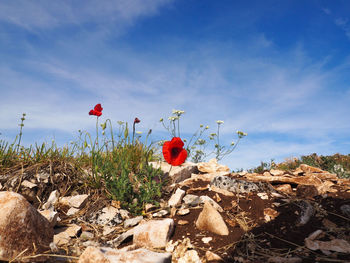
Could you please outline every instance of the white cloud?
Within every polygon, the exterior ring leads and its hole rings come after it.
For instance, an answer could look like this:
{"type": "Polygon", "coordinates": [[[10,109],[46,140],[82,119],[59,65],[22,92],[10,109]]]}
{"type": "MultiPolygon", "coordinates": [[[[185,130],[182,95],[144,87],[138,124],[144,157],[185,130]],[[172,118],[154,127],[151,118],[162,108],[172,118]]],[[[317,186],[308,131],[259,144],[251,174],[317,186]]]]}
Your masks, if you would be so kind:
{"type": "Polygon", "coordinates": [[[57,1],[35,0],[13,0],[9,1],[0,1],[0,20],[15,24],[22,27],[29,29],[39,28],[46,29],[68,24],[81,24],[94,22],[97,23],[114,22],[118,24],[128,25],[132,24],[134,20],[140,17],[152,15],[156,14],[160,8],[172,2],[172,0],[95,0],[75,1],[65,0],[57,1]]]}

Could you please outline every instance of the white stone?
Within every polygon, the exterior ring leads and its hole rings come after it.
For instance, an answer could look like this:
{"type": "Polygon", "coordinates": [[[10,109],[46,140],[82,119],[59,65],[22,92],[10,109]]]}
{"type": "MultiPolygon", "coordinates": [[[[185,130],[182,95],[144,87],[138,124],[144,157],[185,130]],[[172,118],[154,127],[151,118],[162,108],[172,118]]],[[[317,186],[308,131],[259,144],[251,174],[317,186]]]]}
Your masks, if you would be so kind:
{"type": "Polygon", "coordinates": [[[66,212],[67,216],[71,216],[75,214],[80,211],[80,209],[72,207],[69,209],[68,208],[67,214],[66,212]]]}
{"type": "Polygon", "coordinates": [[[127,228],[132,227],[138,224],[143,218],[143,216],[138,216],[133,218],[127,219],[124,221],[124,228],[127,228]]]}
{"type": "Polygon", "coordinates": [[[230,170],[227,165],[222,165],[218,164],[217,160],[214,158],[210,160],[208,161],[210,162],[202,162],[197,164],[198,170],[201,172],[208,173],[225,172],[229,172],[230,170]]]}
{"type": "Polygon", "coordinates": [[[50,223],[51,227],[54,227],[56,224],[58,220],[58,213],[56,211],[50,210],[42,210],[44,211],[39,211],[41,215],[43,215],[50,223]]]}
{"type": "Polygon", "coordinates": [[[280,176],[284,174],[284,171],[275,169],[271,169],[270,172],[271,175],[276,176],[280,176]]]}
{"type": "MultiPolygon", "coordinates": [[[[53,240],[53,230],[49,221],[36,210],[22,195],[12,192],[3,191],[5,192],[0,192],[0,205],[1,209],[0,218],[0,260],[8,261],[14,258],[22,252],[27,251],[20,255],[25,256],[31,255],[34,253],[39,254],[49,249],[50,249],[50,244],[53,240]]],[[[38,261],[42,261],[47,259],[44,257],[40,257],[35,259],[38,261]]],[[[23,262],[28,262],[29,260],[22,259],[23,262]]]]}
{"type": "Polygon", "coordinates": [[[59,200],[59,202],[65,205],[67,205],[71,207],[78,208],[78,209],[83,207],[86,203],[89,196],[90,195],[84,194],[82,195],[77,195],[73,196],[63,197],[59,200]]]}
{"type": "Polygon", "coordinates": [[[183,257],[179,258],[177,262],[180,263],[202,263],[198,254],[197,251],[192,249],[193,250],[190,250],[186,251],[183,257]]]}
{"type": "Polygon", "coordinates": [[[55,190],[51,192],[49,197],[46,203],[44,203],[42,207],[44,208],[42,209],[53,209],[53,207],[58,201],[59,196],[59,192],[56,190],[55,190]]]}
{"type": "Polygon", "coordinates": [[[180,210],[176,213],[179,215],[186,215],[190,213],[190,210],[187,208],[183,208],[179,209],[180,210]]]}
{"type": "Polygon", "coordinates": [[[212,237],[203,237],[202,240],[203,243],[205,244],[209,243],[212,239],[212,237]]]}
{"type": "Polygon", "coordinates": [[[209,231],[213,233],[215,233],[219,235],[228,235],[229,233],[227,226],[219,212],[207,201],[206,201],[203,208],[202,212],[199,215],[197,220],[195,224],[198,229],[201,230],[209,231]]]}
{"type": "Polygon", "coordinates": [[[196,206],[200,204],[202,202],[199,196],[194,195],[190,194],[188,194],[184,196],[183,200],[186,205],[192,206],[196,206]]]}
{"type": "Polygon", "coordinates": [[[27,180],[25,180],[20,184],[23,186],[27,188],[31,189],[35,187],[37,187],[37,185],[36,184],[31,182],[27,180]]]}
{"type": "Polygon", "coordinates": [[[169,218],[159,220],[152,220],[145,222],[141,223],[137,226],[134,229],[133,243],[138,246],[142,247],[151,248],[164,248],[169,240],[174,230],[174,220],[169,218]]]}
{"type": "Polygon", "coordinates": [[[157,212],[152,214],[153,217],[162,217],[169,214],[169,211],[165,210],[161,210],[157,212]]]}
{"type": "Polygon", "coordinates": [[[210,203],[217,211],[222,212],[224,211],[222,207],[218,204],[211,198],[207,196],[200,196],[201,203],[205,203],[206,201],[210,203]]]}
{"type": "Polygon", "coordinates": [[[216,261],[223,262],[224,262],[222,258],[216,254],[210,251],[206,251],[205,255],[206,259],[208,262],[213,261],[218,262],[216,261]]]}
{"type": "Polygon", "coordinates": [[[96,223],[101,225],[105,225],[114,226],[122,222],[122,219],[118,209],[112,206],[108,206],[106,207],[105,207],[96,214],[96,223]]]}
{"type": "Polygon", "coordinates": [[[171,207],[175,207],[180,205],[183,197],[184,197],[185,193],[185,191],[179,188],[175,191],[175,192],[171,197],[168,202],[168,205],[171,207]]]}
{"type": "Polygon", "coordinates": [[[120,250],[104,247],[88,247],[82,254],[79,259],[78,263],[139,263],[171,263],[171,253],[159,253],[155,252],[142,248],[134,250],[128,251],[124,250],[120,250]]]}
{"type": "Polygon", "coordinates": [[[165,176],[169,176],[170,180],[171,178],[171,183],[178,183],[188,178],[190,178],[192,173],[194,173],[198,172],[197,165],[197,164],[189,162],[186,162],[178,166],[172,166],[166,162],[149,162],[150,166],[151,164],[155,169],[160,168],[164,172],[165,176]]]}

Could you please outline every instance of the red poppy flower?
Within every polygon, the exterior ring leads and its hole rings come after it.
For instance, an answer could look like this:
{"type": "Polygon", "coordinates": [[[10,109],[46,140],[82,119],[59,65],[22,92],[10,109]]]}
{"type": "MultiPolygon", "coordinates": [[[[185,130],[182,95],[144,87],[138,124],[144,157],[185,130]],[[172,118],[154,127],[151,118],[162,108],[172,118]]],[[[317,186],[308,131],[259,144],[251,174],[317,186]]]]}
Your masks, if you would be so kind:
{"type": "Polygon", "coordinates": [[[176,166],[180,165],[185,162],[185,161],[187,157],[187,151],[183,148],[184,144],[180,137],[175,137],[170,141],[166,141],[163,146],[162,150],[165,161],[170,164],[174,166],[176,166]]]}
{"type": "Polygon", "coordinates": [[[102,114],[103,107],[102,109],[101,104],[97,104],[97,106],[96,104],[93,110],[90,110],[89,115],[101,116],[102,114]]]}
{"type": "Polygon", "coordinates": [[[140,121],[137,117],[134,119],[134,123],[139,123],[140,121]]]}

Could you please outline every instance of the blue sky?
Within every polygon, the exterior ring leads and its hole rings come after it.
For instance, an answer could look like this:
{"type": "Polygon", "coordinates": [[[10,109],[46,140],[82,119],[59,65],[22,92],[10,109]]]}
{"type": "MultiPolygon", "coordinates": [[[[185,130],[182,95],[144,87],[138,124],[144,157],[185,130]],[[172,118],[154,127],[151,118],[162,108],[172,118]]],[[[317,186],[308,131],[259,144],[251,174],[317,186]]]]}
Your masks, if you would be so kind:
{"type": "Polygon", "coordinates": [[[236,138],[235,131],[240,130],[249,133],[233,153],[221,161],[233,168],[250,168],[271,159],[282,162],[285,158],[315,153],[326,155],[337,153],[350,154],[350,2],[345,0],[323,1],[310,0],[280,1],[144,0],[86,0],[82,1],[0,0],[0,133],[0,139],[12,141],[18,132],[18,123],[23,112],[27,113],[22,142],[27,145],[55,139],[61,146],[75,139],[79,129],[94,133],[95,119],[87,113],[98,102],[104,107],[102,120],[110,118],[117,128],[117,120],[132,122],[135,116],[142,120],[137,129],[146,133],[149,128],[153,129],[153,139],[170,139],[159,122],[160,117],[167,118],[173,109],[186,110],[181,120],[182,137],[187,138],[202,124],[209,125],[215,132],[216,120],[222,120],[221,141],[226,145],[236,138]]]}

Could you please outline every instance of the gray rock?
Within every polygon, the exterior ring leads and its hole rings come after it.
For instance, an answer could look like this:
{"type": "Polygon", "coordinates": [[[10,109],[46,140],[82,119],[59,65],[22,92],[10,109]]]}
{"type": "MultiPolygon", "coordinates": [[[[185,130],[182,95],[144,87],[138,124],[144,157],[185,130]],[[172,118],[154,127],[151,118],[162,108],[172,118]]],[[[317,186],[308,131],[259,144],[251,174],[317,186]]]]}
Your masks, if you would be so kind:
{"type": "Polygon", "coordinates": [[[133,218],[127,219],[124,221],[124,228],[127,228],[132,227],[138,224],[143,218],[143,216],[138,216],[133,218]]]}

